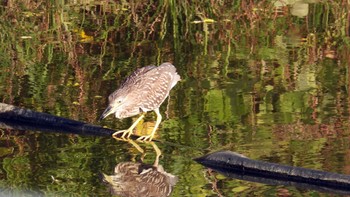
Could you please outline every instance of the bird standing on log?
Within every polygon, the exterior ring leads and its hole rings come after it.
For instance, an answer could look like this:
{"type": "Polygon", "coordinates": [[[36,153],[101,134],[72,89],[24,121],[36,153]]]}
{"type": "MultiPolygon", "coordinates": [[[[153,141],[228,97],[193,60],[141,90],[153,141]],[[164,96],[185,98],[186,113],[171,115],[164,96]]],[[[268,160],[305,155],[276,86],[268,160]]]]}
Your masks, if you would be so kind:
{"type": "Polygon", "coordinates": [[[138,69],[125,79],[120,88],[108,96],[109,104],[99,119],[103,119],[109,115],[115,113],[116,118],[121,119],[141,114],[141,116],[133,123],[129,129],[118,131],[113,134],[116,139],[118,134],[122,134],[122,138],[129,138],[137,124],[142,120],[147,111],[154,111],[157,115],[156,123],[150,135],[146,136],[142,136],[137,140],[146,141],[151,141],[162,119],[159,108],[169,94],[170,90],[175,86],[181,77],[177,74],[176,69],[173,64],[166,62],[157,67],[152,65],[144,67],[138,69]]]}

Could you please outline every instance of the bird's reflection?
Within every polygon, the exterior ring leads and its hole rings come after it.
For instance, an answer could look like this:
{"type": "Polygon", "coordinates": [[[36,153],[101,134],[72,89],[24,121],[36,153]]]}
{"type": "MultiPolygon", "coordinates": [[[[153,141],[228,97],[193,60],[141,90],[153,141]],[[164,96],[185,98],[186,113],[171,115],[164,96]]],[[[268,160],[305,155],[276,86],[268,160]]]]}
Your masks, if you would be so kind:
{"type": "MultiPolygon", "coordinates": [[[[161,152],[157,145],[153,141],[146,144],[151,144],[156,153],[156,157],[155,161],[153,165],[145,164],[142,162],[122,162],[118,164],[115,168],[113,175],[107,175],[103,174],[104,181],[108,183],[110,191],[113,195],[132,197],[141,196],[159,197],[166,196],[170,195],[178,179],[176,176],[166,172],[160,164],[159,166],[159,159],[161,152]]],[[[135,141],[129,140],[127,141],[133,145],[136,149],[140,151],[143,156],[140,157],[142,161],[145,154],[145,152],[135,141]]]]}

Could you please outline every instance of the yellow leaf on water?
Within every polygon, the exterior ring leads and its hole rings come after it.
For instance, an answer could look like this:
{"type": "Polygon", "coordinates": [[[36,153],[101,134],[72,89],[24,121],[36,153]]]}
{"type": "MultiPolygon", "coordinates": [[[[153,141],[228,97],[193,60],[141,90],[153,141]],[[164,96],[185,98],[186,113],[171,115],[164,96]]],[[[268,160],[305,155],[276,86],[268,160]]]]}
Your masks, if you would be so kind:
{"type": "Polygon", "coordinates": [[[216,20],[212,19],[207,18],[202,21],[205,23],[214,23],[215,21],[216,20]]]}
{"type": "Polygon", "coordinates": [[[32,12],[23,12],[23,15],[26,17],[31,17],[36,15],[32,12]]]}
{"type": "Polygon", "coordinates": [[[88,36],[83,39],[80,39],[81,42],[92,42],[94,40],[92,36],[88,36]]]}
{"type": "Polygon", "coordinates": [[[92,36],[87,35],[84,30],[73,30],[73,32],[77,33],[77,34],[79,37],[81,42],[90,42],[94,40],[94,37],[92,36]]]}
{"type": "Polygon", "coordinates": [[[223,180],[227,179],[227,177],[221,174],[217,174],[216,177],[218,180],[223,180]]]}
{"type": "Polygon", "coordinates": [[[265,88],[267,91],[270,91],[274,89],[275,88],[271,85],[266,85],[265,88]]]}
{"type": "Polygon", "coordinates": [[[251,187],[243,186],[239,186],[232,189],[232,191],[236,193],[245,191],[246,190],[250,188],[251,187]]]}
{"type": "Polygon", "coordinates": [[[202,21],[196,20],[191,22],[192,23],[197,24],[202,23],[202,21]]]}
{"type": "Polygon", "coordinates": [[[21,36],[22,39],[31,39],[33,37],[29,36],[21,36]]]}
{"type": "Polygon", "coordinates": [[[216,21],[213,19],[206,18],[201,21],[202,20],[195,20],[190,23],[196,24],[203,23],[213,23],[216,21]]]}

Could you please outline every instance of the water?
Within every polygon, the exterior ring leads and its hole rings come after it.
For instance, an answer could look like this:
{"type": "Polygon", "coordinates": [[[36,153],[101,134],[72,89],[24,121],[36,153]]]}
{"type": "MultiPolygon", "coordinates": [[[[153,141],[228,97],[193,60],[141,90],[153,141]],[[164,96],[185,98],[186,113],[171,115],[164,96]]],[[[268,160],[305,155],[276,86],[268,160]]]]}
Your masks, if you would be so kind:
{"type": "MultiPolygon", "coordinates": [[[[50,3],[40,2],[33,4],[2,3],[1,11],[0,50],[0,101],[33,110],[116,129],[125,129],[132,123],[132,119],[118,120],[110,116],[102,122],[96,121],[107,105],[107,98],[131,72],[142,66],[170,61],[175,65],[182,79],[174,88],[160,109],[164,119],[156,137],[163,142],[156,143],[162,152],[159,161],[165,171],[179,178],[173,189],[173,196],[229,196],[236,195],[259,196],[294,195],[328,195],[321,192],[284,186],[273,186],[227,178],[196,163],[192,159],[213,151],[225,149],[243,154],[253,159],[346,174],[350,174],[349,167],[349,52],[347,22],[342,16],[348,16],[347,5],[310,2],[278,5],[268,2],[257,4],[237,1],[223,5],[219,2],[212,5],[198,4],[201,9],[192,6],[187,2],[160,3],[149,6],[145,3],[100,3],[94,0],[84,4],[66,4],[56,1],[50,3]]],[[[101,174],[113,175],[115,165],[122,162],[138,162],[143,156],[132,144],[105,137],[82,136],[32,131],[20,131],[2,128],[0,142],[0,186],[6,192],[17,194],[56,196],[110,196],[107,185],[103,183],[101,174]]],[[[157,155],[151,144],[140,144],[147,153],[143,160],[147,164],[154,164],[157,155]]],[[[156,116],[150,112],[144,121],[151,126],[156,116]]]]}

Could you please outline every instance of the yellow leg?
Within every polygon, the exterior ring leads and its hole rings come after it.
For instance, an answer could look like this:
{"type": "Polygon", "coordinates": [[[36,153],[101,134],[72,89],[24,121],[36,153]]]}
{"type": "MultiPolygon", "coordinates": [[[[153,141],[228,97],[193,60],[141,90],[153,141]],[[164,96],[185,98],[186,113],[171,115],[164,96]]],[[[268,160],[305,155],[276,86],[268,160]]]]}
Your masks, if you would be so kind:
{"type": "Polygon", "coordinates": [[[117,137],[117,135],[122,133],[122,134],[121,138],[124,139],[125,139],[125,135],[127,139],[128,138],[129,138],[133,131],[133,130],[137,125],[143,118],[145,114],[142,114],[130,127],[129,129],[125,130],[121,130],[116,132],[112,134],[113,138],[117,139],[121,139],[117,137]]]}
{"type": "Polygon", "coordinates": [[[142,136],[137,139],[137,140],[142,141],[152,141],[152,140],[157,129],[162,119],[162,117],[159,111],[159,109],[156,109],[154,110],[157,115],[157,117],[155,125],[150,135],[146,136],[142,136]]]}
{"type": "Polygon", "coordinates": [[[159,158],[161,155],[161,151],[158,147],[154,142],[150,142],[154,149],[156,153],[156,158],[154,164],[155,167],[158,167],[159,163],[159,158]]]}
{"type": "Polygon", "coordinates": [[[139,159],[143,162],[145,155],[146,157],[146,152],[143,150],[145,149],[143,149],[134,141],[130,139],[128,139],[127,142],[131,144],[141,153],[141,158],[139,159]]]}
{"type": "Polygon", "coordinates": [[[145,154],[145,151],[134,141],[130,139],[128,140],[127,141],[127,142],[133,145],[141,154],[145,154]]]}

